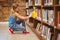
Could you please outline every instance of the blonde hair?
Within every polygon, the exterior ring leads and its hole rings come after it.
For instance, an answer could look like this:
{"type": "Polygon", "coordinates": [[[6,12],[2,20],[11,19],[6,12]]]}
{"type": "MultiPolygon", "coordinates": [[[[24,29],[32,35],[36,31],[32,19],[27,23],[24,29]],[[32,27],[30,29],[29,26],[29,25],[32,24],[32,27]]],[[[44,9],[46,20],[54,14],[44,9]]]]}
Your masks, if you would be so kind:
{"type": "Polygon", "coordinates": [[[13,4],[12,5],[13,10],[15,10],[19,5],[15,3],[13,4]]]}

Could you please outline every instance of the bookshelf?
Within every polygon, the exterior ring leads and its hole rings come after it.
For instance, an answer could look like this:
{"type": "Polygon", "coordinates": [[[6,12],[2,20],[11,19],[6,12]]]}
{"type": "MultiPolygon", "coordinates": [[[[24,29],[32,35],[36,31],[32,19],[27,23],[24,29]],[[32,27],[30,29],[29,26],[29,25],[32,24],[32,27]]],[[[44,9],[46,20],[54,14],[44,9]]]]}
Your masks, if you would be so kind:
{"type": "MultiPolygon", "coordinates": [[[[34,29],[34,30],[37,35],[40,38],[40,40],[60,40],[59,38],[60,38],[59,35],[60,35],[59,29],[60,30],[60,0],[33,0],[33,3],[32,6],[28,6],[28,9],[33,9],[34,6],[36,7],[36,12],[37,12],[37,14],[38,15],[37,18],[33,18],[32,16],[31,18],[29,19],[29,24],[31,22],[33,24],[33,27],[30,26],[28,23],[29,26],[31,27],[32,30],[34,29]],[[35,30],[40,30],[39,32],[38,31],[35,31],[35,30]],[[45,32],[45,35],[42,33],[45,32]],[[47,30],[47,32],[44,31],[47,30]],[[29,8],[32,7],[32,8],[29,8]],[[38,25],[40,25],[38,26],[38,25]],[[34,28],[32,29],[32,28],[34,28]],[[41,28],[42,27],[42,28],[41,28]],[[36,32],[37,32],[37,33],[36,32]],[[40,35],[39,35],[40,34],[40,35]]],[[[29,0],[28,0],[27,3],[29,0]]],[[[30,5],[28,4],[28,5],[30,5]]],[[[27,10],[27,9],[26,9],[27,10]]]]}

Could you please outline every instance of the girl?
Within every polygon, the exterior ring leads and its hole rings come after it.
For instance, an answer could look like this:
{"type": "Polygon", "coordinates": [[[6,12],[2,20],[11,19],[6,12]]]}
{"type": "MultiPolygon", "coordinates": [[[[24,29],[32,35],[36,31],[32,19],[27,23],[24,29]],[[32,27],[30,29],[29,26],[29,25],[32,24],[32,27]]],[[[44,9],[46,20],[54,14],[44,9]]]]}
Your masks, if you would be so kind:
{"type": "Polygon", "coordinates": [[[13,4],[11,10],[9,21],[9,30],[13,35],[14,31],[23,31],[23,33],[30,33],[26,31],[25,22],[22,20],[28,19],[32,16],[30,15],[26,17],[22,17],[24,16],[19,15],[18,10],[19,12],[19,5],[17,4],[13,4]],[[17,21],[17,19],[18,18],[21,20],[17,21]],[[22,26],[20,26],[20,23],[22,23],[22,26]]]}

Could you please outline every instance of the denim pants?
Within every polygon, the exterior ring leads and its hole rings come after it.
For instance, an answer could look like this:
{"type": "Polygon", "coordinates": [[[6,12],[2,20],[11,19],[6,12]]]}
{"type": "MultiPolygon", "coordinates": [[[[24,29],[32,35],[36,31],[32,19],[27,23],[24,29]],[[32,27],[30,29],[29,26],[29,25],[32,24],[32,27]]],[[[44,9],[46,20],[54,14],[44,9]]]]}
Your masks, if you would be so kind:
{"type": "Polygon", "coordinates": [[[26,28],[25,21],[21,19],[17,21],[16,20],[15,26],[11,28],[15,31],[21,31],[26,30],[26,28]],[[22,26],[19,25],[22,23],[22,26]]]}

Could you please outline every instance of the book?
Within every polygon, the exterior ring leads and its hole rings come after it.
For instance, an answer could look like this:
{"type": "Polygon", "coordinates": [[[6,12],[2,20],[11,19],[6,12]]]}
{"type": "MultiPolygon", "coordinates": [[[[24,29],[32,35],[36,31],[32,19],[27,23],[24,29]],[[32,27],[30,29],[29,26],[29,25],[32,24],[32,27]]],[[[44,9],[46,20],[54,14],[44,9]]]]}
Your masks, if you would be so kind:
{"type": "Polygon", "coordinates": [[[36,8],[37,14],[37,20],[41,20],[41,10],[36,8]]]}
{"type": "Polygon", "coordinates": [[[41,36],[42,36],[46,38],[46,35],[44,35],[45,33],[44,29],[45,31],[45,26],[43,24],[42,28],[42,32],[41,36]]]}
{"type": "Polygon", "coordinates": [[[29,6],[32,6],[33,5],[33,1],[31,0],[28,1],[29,6]]]}
{"type": "Polygon", "coordinates": [[[50,40],[51,39],[51,35],[50,28],[48,28],[47,31],[46,40],[50,40]]]}
{"type": "Polygon", "coordinates": [[[47,39],[45,40],[50,40],[51,39],[51,35],[50,28],[48,28],[48,26],[43,25],[42,28],[42,35],[40,36],[44,36],[43,37],[47,39]]]}
{"type": "Polygon", "coordinates": [[[48,11],[44,9],[42,11],[43,21],[46,21],[47,23],[48,17],[48,11]]]}
{"type": "Polygon", "coordinates": [[[57,40],[60,40],[60,33],[59,31],[57,38],[57,40]]]}
{"type": "Polygon", "coordinates": [[[53,0],[48,0],[49,4],[47,5],[53,5],[53,0]]]}
{"type": "Polygon", "coordinates": [[[28,8],[28,2],[26,2],[26,8],[28,8]]]}
{"type": "Polygon", "coordinates": [[[44,4],[45,6],[48,5],[48,0],[44,0],[44,4]]]}
{"type": "Polygon", "coordinates": [[[35,6],[40,6],[41,4],[41,0],[35,0],[35,6]]]}
{"type": "Polygon", "coordinates": [[[26,15],[29,15],[29,9],[26,9],[26,15]]]}
{"type": "Polygon", "coordinates": [[[42,27],[40,23],[38,23],[36,29],[37,32],[41,34],[42,32],[42,27]]]}
{"type": "Polygon", "coordinates": [[[41,10],[40,9],[36,9],[37,13],[37,17],[40,17],[41,19],[41,10]]]}
{"type": "Polygon", "coordinates": [[[60,0],[59,1],[59,6],[60,4],[60,0]]]}
{"type": "Polygon", "coordinates": [[[54,26],[54,11],[52,10],[48,10],[48,22],[49,24],[53,24],[54,26]]]}
{"type": "Polygon", "coordinates": [[[33,12],[33,9],[29,9],[29,14],[33,12]]]}
{"type": "Polygon", "coordinates": [[[53,5],[53,0],[45,0],[44,3],[45,7],[47,4],[48,6],[53,5]]]}
{"type": "Polygon", "coordinates": [[[60,26],[60,11],[58,11],[58,26],[60,26]]]}

